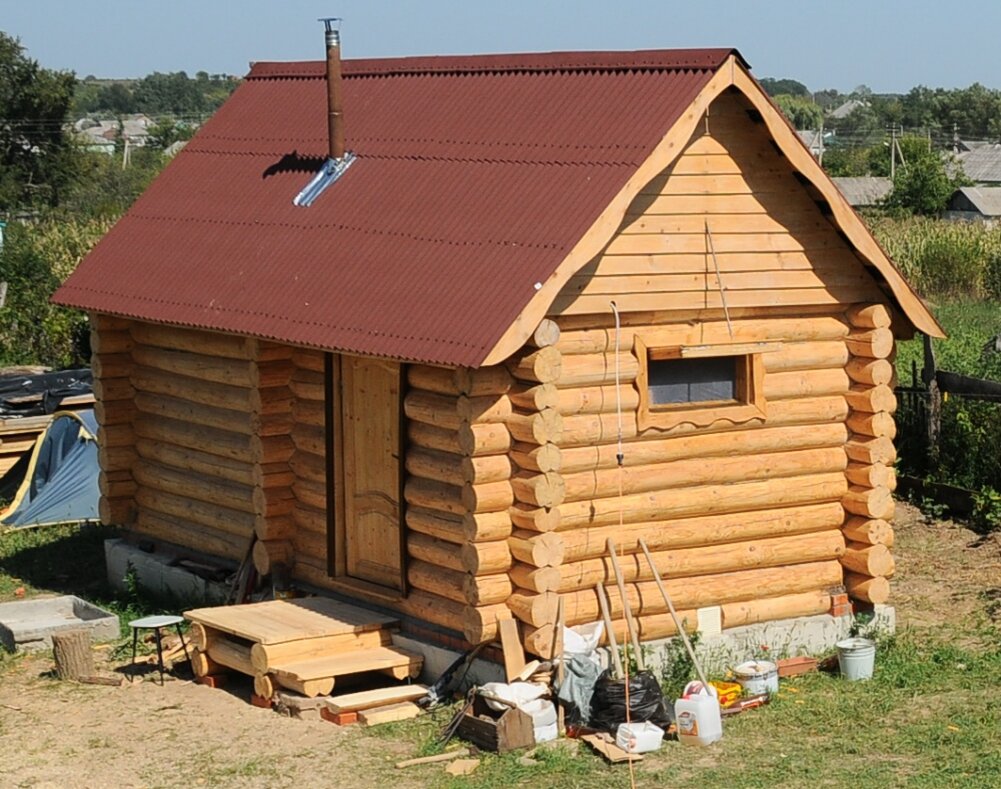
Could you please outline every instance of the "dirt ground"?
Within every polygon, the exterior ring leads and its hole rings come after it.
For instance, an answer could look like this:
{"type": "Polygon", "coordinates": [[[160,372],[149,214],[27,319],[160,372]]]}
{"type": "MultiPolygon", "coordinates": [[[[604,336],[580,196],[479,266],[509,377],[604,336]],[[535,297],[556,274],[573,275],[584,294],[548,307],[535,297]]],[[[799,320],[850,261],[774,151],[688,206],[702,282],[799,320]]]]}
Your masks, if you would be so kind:
{"type": "MultiPolygon", "coordinates": [[[[421,770],[395,771],[394,762],[414,755],[418,746],[413,737],[394,737],[393,728],[386,731],[340,728],[318,719],[293,719],[249,705],[250,683],[233,682],[222,691],[179,680],[169,680],[163,687],[150,679],[115,688],[61,683],[48,676],[52,666],[48,654],[11,661],[0,676],[0,785],[12,787],[148,787],[205,786],[278,787],[287,786],[421,786],[429,777],[421,770]]],[[[899,627],[934,628],[939,623],[1001,614],[1001,534],[984,539],[953,523],[929,523],[910,506],[900,505],[897,521],[897,572],[893,587],[899,627]]],[[[102,650],[107,672],[127,661],[111,650],[102,650]]]]}

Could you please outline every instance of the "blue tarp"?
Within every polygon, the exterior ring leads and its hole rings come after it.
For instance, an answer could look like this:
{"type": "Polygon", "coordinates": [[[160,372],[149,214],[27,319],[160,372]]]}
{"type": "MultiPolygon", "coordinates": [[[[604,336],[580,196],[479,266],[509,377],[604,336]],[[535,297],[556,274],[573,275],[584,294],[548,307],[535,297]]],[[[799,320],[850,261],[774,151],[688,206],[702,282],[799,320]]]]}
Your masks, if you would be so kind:
{"type": "Polygon", "coordinates": [[[99,520],[98,510],[99,494],[98,480],[99,472],[96,437],[97,425],[92,409],[76,412],[57,412],[46,431],[39,437],[32,452],[27,470],[10,509],[0,522],[3,526],[11,528],[62,523],[73,523],[99,520]]]}

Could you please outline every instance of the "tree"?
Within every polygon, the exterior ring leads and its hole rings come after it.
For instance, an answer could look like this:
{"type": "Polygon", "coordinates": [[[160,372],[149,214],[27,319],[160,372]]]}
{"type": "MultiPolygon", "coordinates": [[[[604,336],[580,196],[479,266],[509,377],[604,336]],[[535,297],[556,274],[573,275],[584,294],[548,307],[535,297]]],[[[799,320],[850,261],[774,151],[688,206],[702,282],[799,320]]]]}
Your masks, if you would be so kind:
{"type": "Polygon", "coordinates": [[[783,94],[774,97],[775,102],[797,130],[819,129],[823,122],[824,114],[820,107],[807,98],[783,94]]]}
{"type": "Polygon", "coordinates": [[[26,55],[20,41],[0,31],[0,146],[0,211],[31,204],[57,205],[61,188],[72,177],[76,160],[74,147],[64,131],[76,81],[71,73],[44,69],[26,55]]]}
{"type": "Polygon", "coordinates": [[[961,172],[950,176],[946,167],[946,159],[930,147],[925,138],[906,136],[898,140],[904,163],[897,166],[892,191],[886,201],[886,206],[917,214],[936,215],[943,211],[955,190],[969,182],[961,172]]]}
{"type": "Polygon", "coordinates": [[[145,77],[136,84],[134,91],[135,102],[142,112],[153,114],[193,115],[201,113],[205,108],[204,96],[201,88],[196,80],[191,80],[184,71],[170,73],[155,72],[145,77]]]}
{"type": "Polygon", "coordinates": [[[785,95],[803,97],[810,97],[810,92],[804,84],[792,79],[779,79],[767,77],[760,80],[761,87],[771,96],[776,97],[780,95],[785,95]]]}

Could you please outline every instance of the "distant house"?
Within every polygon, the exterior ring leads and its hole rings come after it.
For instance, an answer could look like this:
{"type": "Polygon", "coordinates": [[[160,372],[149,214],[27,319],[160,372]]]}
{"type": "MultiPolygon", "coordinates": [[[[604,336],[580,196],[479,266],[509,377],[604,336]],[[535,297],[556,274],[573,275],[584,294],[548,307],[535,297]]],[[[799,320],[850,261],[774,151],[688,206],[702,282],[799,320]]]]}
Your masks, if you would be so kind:
{"type": "Polygon", "coordinates": [[[973,221],[981,221],[994,224],[1001,220],[1001,187],[962,187],[956,191],[950,199],[945,214],[946,218],[951,219],[973,221]]]}
{"type": "Polygon", "coordinates": [[[977,184],[1001,186],[1001,144],[984,144],[967,151],[961,151],[956,157],[966,176],[977,184]]]}
{"type": "Polygon", "coordinates": [[[892,190],[892,180],[886,177],[861,176],[863,177],[836,177],[832,179],[851,206],[856,208],[874,206],[889,195],[892,190]]]}
{"type": "Polygon", "coordinates": [[[869,107],[868,103],[857,99],[850,99],[830,112],[829,117],[838,120],[846,118],[857,110],[869,107]]]}
{"type": "Polygon", "coordinates": [[[823,132],[820,130],[797,130],[797,134],[801,140],[815,158],[819,158],[824,149],[823,140],[823,132]]]}
{"type": "Polygon", "coordinates": [[[149,136],[148,130],[156,123],[145,114],[126,115],[120,120],[99,120],[88,118],[80,119],[73,124],[74,129],[86,150],[114,155],[115,149],[115,141],[120,137],[129,141],[130,146],[141,147],[145,145],[149,136]]]}

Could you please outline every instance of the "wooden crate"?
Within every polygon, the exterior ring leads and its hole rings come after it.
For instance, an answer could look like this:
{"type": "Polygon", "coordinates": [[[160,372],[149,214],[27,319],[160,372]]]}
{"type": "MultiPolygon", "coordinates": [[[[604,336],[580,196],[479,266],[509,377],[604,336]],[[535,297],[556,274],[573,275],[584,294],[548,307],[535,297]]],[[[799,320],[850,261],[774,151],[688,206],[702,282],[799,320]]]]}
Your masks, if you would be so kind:
{"type": "Polygon", "coordinates": [[[514,708],[499,713],[491,709],[482,698],[476,696],[472,708],[462,718],[457,728],[456,732],[459,737],[475,745],[482,750],[503,753],[520,748],[533,746],[535,742],[533,722],[531,716],[514,708]]]}

